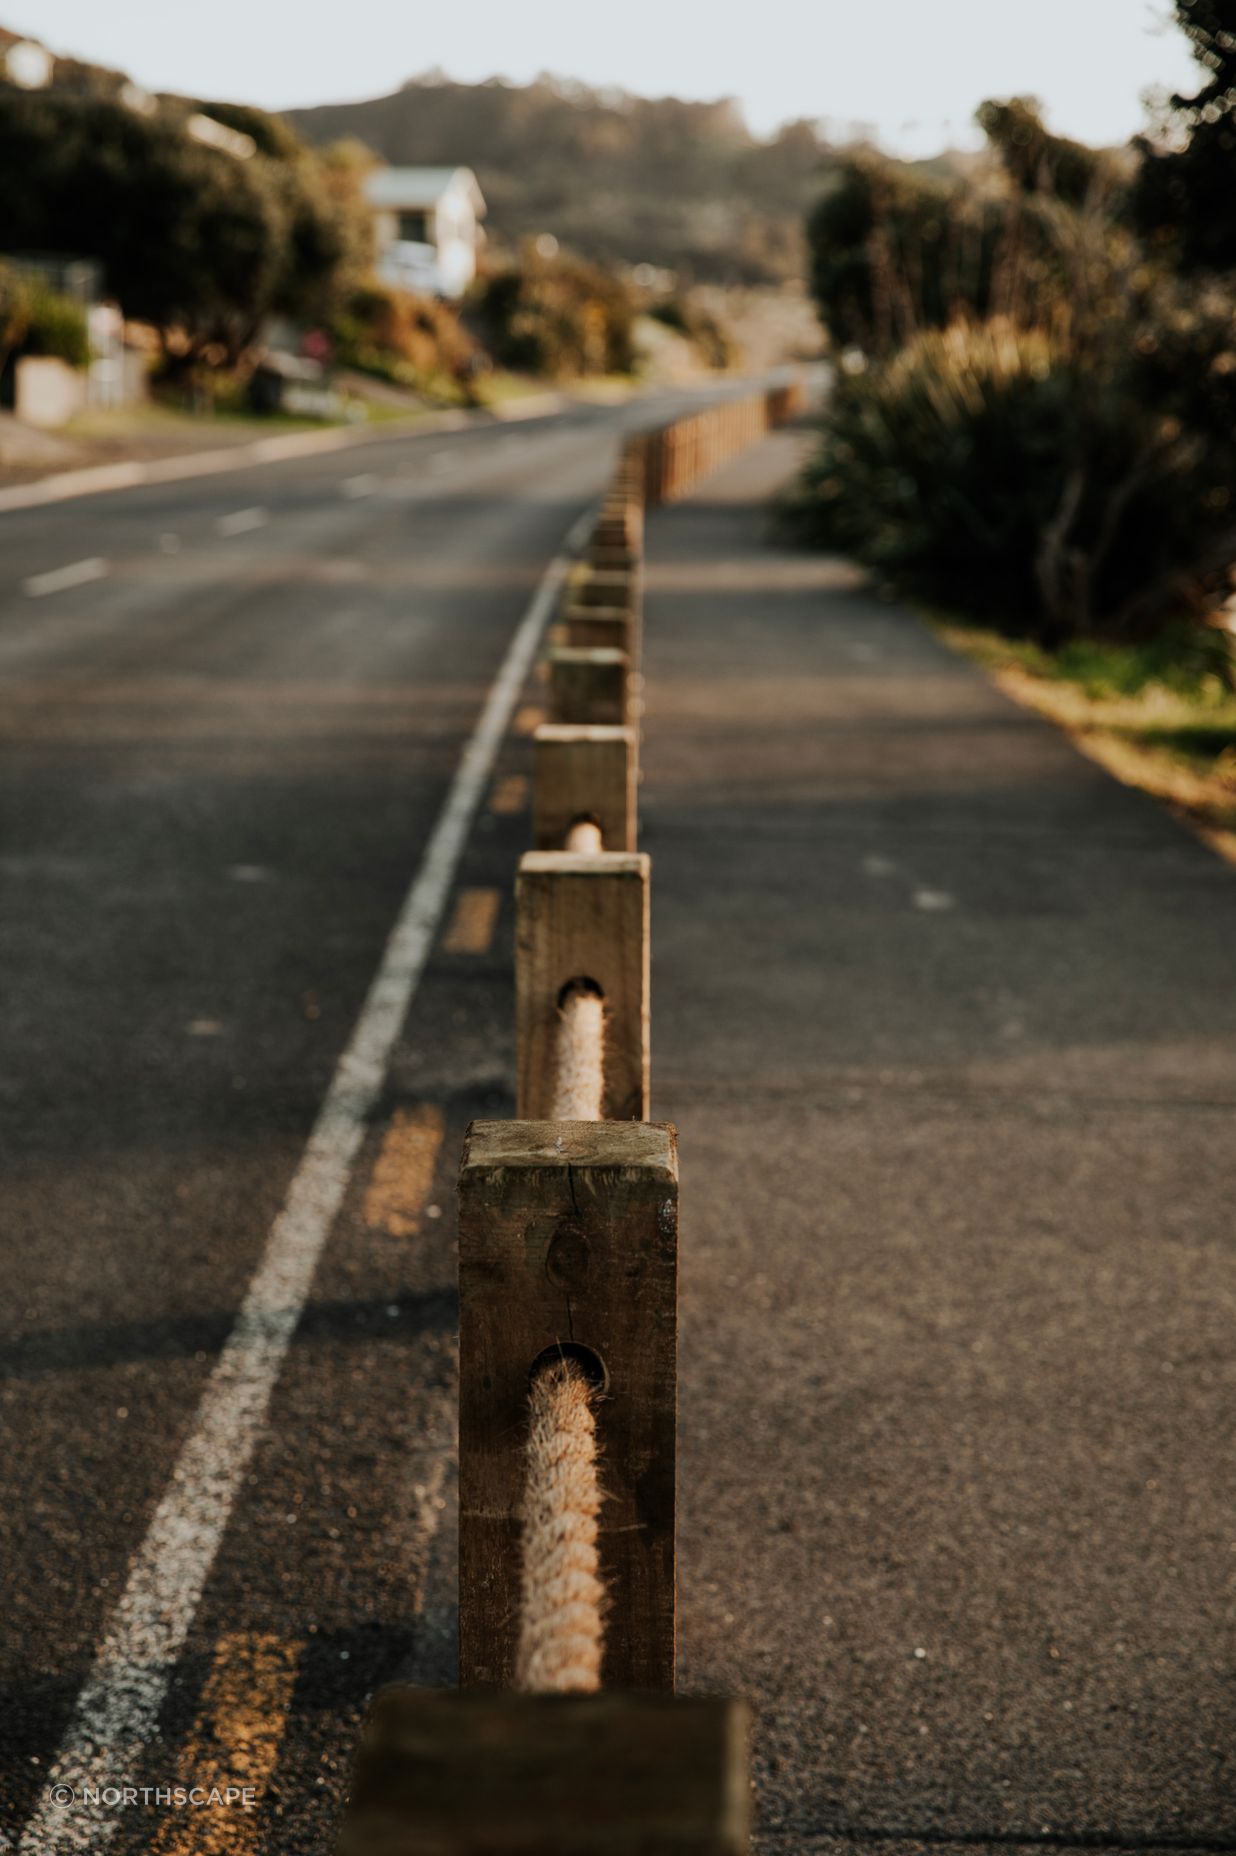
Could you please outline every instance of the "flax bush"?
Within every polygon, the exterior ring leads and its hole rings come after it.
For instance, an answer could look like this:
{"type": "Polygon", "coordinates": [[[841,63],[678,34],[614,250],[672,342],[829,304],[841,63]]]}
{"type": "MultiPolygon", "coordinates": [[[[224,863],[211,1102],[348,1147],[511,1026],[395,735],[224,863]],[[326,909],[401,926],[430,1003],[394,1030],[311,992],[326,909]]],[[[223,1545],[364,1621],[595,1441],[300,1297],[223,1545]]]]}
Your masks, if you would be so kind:
{"type": "Polygon", "coordinates": [[[1141,638],[1204,603],[1207,584],[1233,554],[1229,487],[1236,458],[1236,359],[1195,309],[1190,330],[1174,332],[1163,319],[1125,323],[1096,344],[1062,316],[1057,329],[1024,329],[1003,317],[922,331],[885,363],[840,379],[825,417],[822,441],[796,507],[797,520],[815,540],[857,556],[894,583],[1049,646],[1077,637],[1141,638]]]}

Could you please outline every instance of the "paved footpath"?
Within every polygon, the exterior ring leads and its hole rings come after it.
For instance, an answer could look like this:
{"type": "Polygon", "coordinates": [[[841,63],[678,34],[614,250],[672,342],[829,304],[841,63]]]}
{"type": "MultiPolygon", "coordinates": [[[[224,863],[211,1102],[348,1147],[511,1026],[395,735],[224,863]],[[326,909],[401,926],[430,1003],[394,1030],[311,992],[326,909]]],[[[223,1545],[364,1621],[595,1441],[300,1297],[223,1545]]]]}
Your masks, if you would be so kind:
{"type": "Polygon", "coordinates": [[[1232,1507],[1236,1046],[1236,874],[1147,799],[1121,787],[839,564],[772,544],[761,505],[792,468],[800,439],[780,436],[649,522],[644,845],[654,856],[654,1114],[680,1124],[684,1204],[680,1640],[687,1686],[746,1693],[758,1709],[759,1851],[1058,1847],[1236,1849],[1232,1604],[1236,1538],[1232,1507]]]}

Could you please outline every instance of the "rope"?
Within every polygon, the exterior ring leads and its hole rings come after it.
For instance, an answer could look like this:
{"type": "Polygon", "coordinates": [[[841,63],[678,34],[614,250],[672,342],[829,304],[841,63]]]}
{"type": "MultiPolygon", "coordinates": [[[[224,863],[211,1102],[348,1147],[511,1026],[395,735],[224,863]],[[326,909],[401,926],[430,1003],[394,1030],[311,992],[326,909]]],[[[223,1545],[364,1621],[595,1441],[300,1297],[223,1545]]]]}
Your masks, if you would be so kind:
{"type": "Polygon", "coordinates": [[[600,1687],[603,1587],[600,1580],[597,1542],[600,1499],[596,1458],[596,1432],[589,1385],[578,1364],[564,1358],[544,1368],[532,1381],[523,1530],[520,1633],[516,1665],[516,1687],[526,1692],[594,1691],[600,1687]]]}
{"type": "Polygon", "coordinates": [[[586,1121],[602,1119],[604,1087],[604,1002],[599,994],[578,984],[572,984],[562,1001],[557,1028],[555,1089],[550,1120],[586,1121]]]}
{"type": "Polygon", "coordinates": [[[599,853],[603,850],[601,828],[593,820],[582,818],[572,823],[568,829],[565,840],[564,849],[569,852],[580,853],[599,853]]]}

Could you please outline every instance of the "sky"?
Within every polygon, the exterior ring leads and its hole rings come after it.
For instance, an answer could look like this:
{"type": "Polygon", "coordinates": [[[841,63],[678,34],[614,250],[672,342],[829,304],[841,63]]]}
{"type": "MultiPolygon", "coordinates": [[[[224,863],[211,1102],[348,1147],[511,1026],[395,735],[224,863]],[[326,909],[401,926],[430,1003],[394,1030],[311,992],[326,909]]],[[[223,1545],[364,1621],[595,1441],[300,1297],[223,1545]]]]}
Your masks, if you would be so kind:
{"type": "Polygon", "coordinates": [[[432,0],[349,0],[345,7],[313,0],[213,0],[205,7],[182,0],[0,0],[0,22],[64,52],[124,70],[144,87],[279,107],[384,95],[414,75],[438,66],[462,82],[500,76],[523,83],[544,70],[646,95],[739,99],[751,128],[763,135],[794,118],[826,119],[836,137],[858,124],[891,152],[916,155],[977,143],[972,111],[987,96],[1037,95],[1053,130],[1095,144],[1119,143],[1146,123],[1141,94],[1151,88],[1195,90],[1199,80],[1166,0],[864,0],[727,0],[708,8],[699,0],[432,0]]]}

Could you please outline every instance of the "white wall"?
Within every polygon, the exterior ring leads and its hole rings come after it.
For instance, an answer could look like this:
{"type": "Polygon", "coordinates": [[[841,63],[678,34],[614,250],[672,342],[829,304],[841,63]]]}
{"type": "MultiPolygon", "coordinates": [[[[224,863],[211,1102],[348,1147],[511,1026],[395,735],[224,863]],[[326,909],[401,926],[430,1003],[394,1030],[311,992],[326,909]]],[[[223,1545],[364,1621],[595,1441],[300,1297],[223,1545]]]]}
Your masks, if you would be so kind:
{"type": "Polygon", "coordinates": [[[58,358],[26,356],[15,363],[15,414],[18,420],[32,426],[49,429],[63,426],[84,406],[86,398],[86,377],[58,358]]]}

